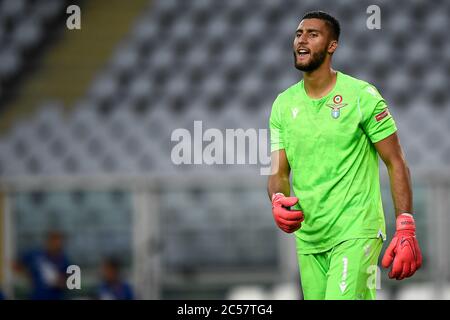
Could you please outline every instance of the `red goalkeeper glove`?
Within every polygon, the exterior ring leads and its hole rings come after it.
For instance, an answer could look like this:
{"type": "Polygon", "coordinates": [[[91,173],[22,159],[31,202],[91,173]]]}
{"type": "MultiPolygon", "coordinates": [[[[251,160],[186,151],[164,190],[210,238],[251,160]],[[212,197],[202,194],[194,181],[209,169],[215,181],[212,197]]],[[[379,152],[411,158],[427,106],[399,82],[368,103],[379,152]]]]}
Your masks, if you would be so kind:
{"type": "Polygon", "coordinates": [[[422,254],[415,235],[415,223],[412,215],[405,213],[398,216],[396,222],[396,232],[382,259],[382,266],[387,269],[392,263],[392,268],[389,273],[389,277],[399,280],[412,276],[422,265],[422,254]]]}
{"type": "Polygon", "coordinates": [[[281,193],[277,193],[272,195],[272,211],[274,219],[278,227],[282,230],[287,233],[291,233],[296,231],[301,227],[301,223],[304,219],[303,212],[298,210],[290,210],[289,206],[290,207],[294,205],[298,202],[298,197],[286,197],[281,193]]]}

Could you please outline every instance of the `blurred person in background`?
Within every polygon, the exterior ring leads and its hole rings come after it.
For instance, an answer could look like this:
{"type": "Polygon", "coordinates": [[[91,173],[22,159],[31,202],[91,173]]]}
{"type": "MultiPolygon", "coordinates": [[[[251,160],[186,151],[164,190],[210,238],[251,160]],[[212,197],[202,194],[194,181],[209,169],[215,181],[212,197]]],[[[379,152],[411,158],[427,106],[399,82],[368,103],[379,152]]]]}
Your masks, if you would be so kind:
{"type": "Polygon", "coordinates": [[[130,285],[122,278],[120,262],[115,258],[110,257],[105,259],[102,263],[100,271],[102,280],[98,287],[97,292],[97,298],[100,300],[133,300],[134,296],[133,291],[130,285]]]}
{"type": "Polygon", "coordinates": [[[6,300],[6,299],[1,289],[0,290],[0,300],[6,300]]]}
{"type": "Polygon", "coordinates": [[[384,214],[380,189],[378,155],[388,168],[396,218],[396,232],[383,257],[382,266],[386,268],[393,265],[388,277],[401,280],[412,276],[422,264],[422,256],[415,234],[415,223],[413,218],[411,176],[398,138],[396,125],[384,99],[373,85],[335,70],[331,66],[332,57],[338,47],[340,30],[339,21],[321,10],[305,14],[294,33],[293,50],[295,67],[303,73],[303,79],[278,95],[273,105],[270,120],[271,144],[273,172],[268,181],[268,194],[272,202],[272,212],[276,223],[280,229],[287,233],[295,233],[302,288],[305,299],[376,299],[376,285],[370,286],[368,280],[376,269],[383,242],[386,238],[384,214]],[[295,196],[290,197],[290,176],[292,168],[292,184],[295,196]]]}
{"type": "Polygon", "coordinates": [[[64,251],[64,235],[60,231],[52,230],[47,233],[44,248],[36,248],[25,252],[15,266],[16,271],[29,277],[32,288],[30,299],[35,300],[61,300],[65,298],[67,273],[67,269],[70,264],[68,259],[64,251]]]}

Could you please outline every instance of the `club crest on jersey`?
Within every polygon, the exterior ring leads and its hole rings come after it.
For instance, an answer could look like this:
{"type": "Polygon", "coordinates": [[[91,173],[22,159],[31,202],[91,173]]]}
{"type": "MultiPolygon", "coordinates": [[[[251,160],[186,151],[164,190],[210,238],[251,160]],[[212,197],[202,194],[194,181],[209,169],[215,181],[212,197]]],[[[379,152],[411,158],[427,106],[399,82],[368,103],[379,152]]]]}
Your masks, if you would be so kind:
{"type": "Polygon", "coordinates": [[[333,103],[328,103],[327,106],[332,109],[331,112],[331,114],[332,118],[336,119],[339,118],[340,114],[340,109],[348,105],[347,103],[343,103],[343,99],[341,95],[335,95],[333,98],[333,103]]]}
{"type": "Polygon", "coordinates": [[[296,118],[298,113],[298,109],[296,108],[294,108],[291,110],[293,119],[295,119],[296,118]]]}

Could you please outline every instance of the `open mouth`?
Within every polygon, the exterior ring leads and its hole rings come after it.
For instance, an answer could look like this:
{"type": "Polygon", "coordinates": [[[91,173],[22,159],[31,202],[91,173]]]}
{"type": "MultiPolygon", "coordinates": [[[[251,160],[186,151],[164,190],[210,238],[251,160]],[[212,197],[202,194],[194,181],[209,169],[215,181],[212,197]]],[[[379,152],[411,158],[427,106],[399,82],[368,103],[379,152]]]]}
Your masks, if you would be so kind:
{"type": "Polygon", "coordinates": [[[310,51],[307,49],[306,49],[303,48],[299,49],[296,51],[298,55],[298,56],[303,57],[305,57],[310,54],[310,51]]]}

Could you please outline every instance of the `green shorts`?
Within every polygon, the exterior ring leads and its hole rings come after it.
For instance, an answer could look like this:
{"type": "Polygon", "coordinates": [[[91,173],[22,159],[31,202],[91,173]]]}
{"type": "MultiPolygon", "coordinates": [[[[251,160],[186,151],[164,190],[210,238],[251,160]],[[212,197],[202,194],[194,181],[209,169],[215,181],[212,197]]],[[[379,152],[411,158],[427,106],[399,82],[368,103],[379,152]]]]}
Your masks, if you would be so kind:
{"type": "Polygon", "coordinates": [[[376,291],[379,275],[377,263],[383,243],[381,238],[369,238],[365,239],[354,239],[345,241],[339,244],[328,251],[315,254],[297,254],[298,258],[300,270],[301,283],[303,294],[305,300],[339,300],[343,299],[350,300],[374,300],[376,297],[376,291]]]}

